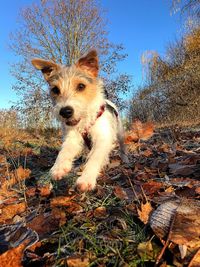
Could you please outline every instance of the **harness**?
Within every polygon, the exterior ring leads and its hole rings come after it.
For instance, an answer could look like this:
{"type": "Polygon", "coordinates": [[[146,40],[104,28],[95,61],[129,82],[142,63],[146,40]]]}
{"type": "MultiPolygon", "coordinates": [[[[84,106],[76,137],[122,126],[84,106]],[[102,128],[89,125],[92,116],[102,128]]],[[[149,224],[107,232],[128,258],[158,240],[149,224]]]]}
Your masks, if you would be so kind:
{"type": "MultiPolygon", "coordinates": [[[[101,105],[96,117],[95,121],[91,124],[89,128],[90,128],[94,125],[98,118],[100,118],[105,111],[106,109],[117,117],[115,118],[118,118],[118,113],[116,109],[112,106],[110,104],[106,103],[106,104],[101,105]]],[[[82,137],[84,141],[86,146],[87,146],[90,151],[92,147],[92,141],[90,136],[88,132],[89,129],[85,129],[83,133],[82,131],[82,137]]]]}

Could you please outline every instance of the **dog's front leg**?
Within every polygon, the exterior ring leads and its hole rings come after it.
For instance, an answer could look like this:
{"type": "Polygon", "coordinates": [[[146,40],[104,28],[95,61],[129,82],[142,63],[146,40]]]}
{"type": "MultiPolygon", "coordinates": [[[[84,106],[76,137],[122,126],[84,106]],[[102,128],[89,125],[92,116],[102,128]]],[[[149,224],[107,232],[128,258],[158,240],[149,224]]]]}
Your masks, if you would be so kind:
{"type": "Polygon", "coordinates": [[[85,191],[89,191],[94,189],[96,185],[96,180],[99,174],[102,167],[108,162],[109,154],[112,148],[113,139],[111,135],[112,134],[106,135],[104,135],[100,133],[95,135],[95,140],[93,140],[93,146],[91,151],[88,157],[88,159],[82,174],[77,180],[76,185],[79,191],[83,192],[85,191]]]}
{"type": "Polygon", "coordinates": [[[66,136],[56,160],[55,163],[51,169],[50,172],[52,176],[55,180],[59,180],[71,170],[73,161],[76,156],[81,152],[83,145],[83,140],[81,136],[78,132],[74,131],[71,130],[66,136]]]}

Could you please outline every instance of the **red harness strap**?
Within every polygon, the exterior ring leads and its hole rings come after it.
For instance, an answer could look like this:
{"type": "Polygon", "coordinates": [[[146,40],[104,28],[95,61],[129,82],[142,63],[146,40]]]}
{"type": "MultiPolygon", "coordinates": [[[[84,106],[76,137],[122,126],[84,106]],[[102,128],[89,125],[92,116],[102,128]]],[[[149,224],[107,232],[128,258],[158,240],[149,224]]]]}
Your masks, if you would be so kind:
{"type": "MultiPolygon", "coordinates": [[[[82,133],[82,137],[85,143],[89,150],[91,150],[92,146],[91,138],[90,138],[88,133],[88,129],[87,129],[82,133]]],[[[103,114],[105,110],[105,105],[102,105],[100,108],[99,112],[97,114],[95,122],[93,124],[92,123],[90,127],[93,126],[98,118],[101,117],[102,113],[103,114]]]]}

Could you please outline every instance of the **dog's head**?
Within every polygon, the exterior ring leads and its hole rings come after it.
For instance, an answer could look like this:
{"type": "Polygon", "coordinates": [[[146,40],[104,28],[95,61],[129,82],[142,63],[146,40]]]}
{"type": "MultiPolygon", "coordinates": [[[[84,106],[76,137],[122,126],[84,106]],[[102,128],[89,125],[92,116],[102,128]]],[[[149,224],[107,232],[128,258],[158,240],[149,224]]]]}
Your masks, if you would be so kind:
{"type": "Polygon", "coordinates": [[[32,63],[36,69],[41,70],[43,74],[46,81],[48,82],[50,91],[50,95],[54,104],[57,117],[68,126],[74,126],[78,124],[81,119],[85,117],[88,107],[92,103],[98,98],[101,93],[102,89],[99,85],[98,73],[99,69],[98,58],[97,53],[94,49],[85,56],[80,58],[74,65],[70,66],[65,66],[54,63],[54,62],[36,58],[32,60],[32,63]]]}

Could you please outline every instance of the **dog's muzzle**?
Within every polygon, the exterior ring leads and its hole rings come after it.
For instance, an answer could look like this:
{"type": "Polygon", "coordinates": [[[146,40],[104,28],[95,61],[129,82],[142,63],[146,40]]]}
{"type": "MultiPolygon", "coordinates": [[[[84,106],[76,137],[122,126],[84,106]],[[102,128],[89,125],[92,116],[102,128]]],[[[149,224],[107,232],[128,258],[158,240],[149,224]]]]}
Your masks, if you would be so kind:
{"type": "Polygon", "coordinates": [[[74,119],[72,118],[74,113],[74,109],[70,106],[66,106],[66,107],[61,108],[59,114],[59,115],[65,119],[66,119],[65,124],[66,122],[66,125],[70,126],[74,126],[78,124],[80,120],[81,119],[74,119]]]}
{"type": "Polygon", "coordinates": [[[67,106],[62,108],[61,107],[59,114],[61,116],[64,118],[68,119],[72,117],[74,113],[74,111],[72,107],[71,106],[67,106]]]}

